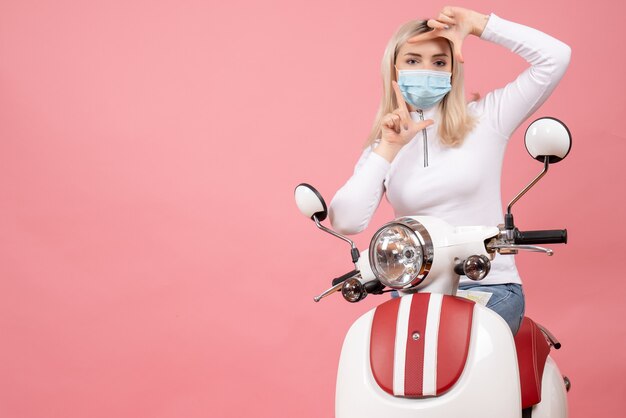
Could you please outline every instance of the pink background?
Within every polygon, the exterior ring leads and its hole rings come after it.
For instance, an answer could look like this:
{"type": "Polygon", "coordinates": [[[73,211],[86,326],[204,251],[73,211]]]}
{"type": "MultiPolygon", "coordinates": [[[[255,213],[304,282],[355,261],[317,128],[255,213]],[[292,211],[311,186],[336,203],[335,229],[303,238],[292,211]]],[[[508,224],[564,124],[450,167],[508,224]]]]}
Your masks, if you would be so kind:
{"type": "MultiPolygon", "coordinates": [[[[315,184],[328,200],[350,175],[372,121],[380,95],[379,64],[385,43],[395,28],[411,17],[433,16],[444,3],[432,2],[422,8],[413,0],[374,2],[323,0],[307,3],[284,0],[219,2],[175,0],[40,1],[1,1],[0,7],[0,417],[332,417],[336,368],[343,336],[352,321],[382,299],[374,297],[353,306],[336,297],[314,305],[312,296],[328,286],[329,279],[350,269],[348,247],[320,232],[298,212],[293,201],[293,187],[303,180],[315,184]]],[[[565,347],[553,355],[574,384],[569,396],[572,418],[623,416],[626,388],[623,264],[624,209],[625,99],[622,3],[606,0],[577,4],[567,0],[510,2],[479,0],[462,5],[542,29],[569,44],[574,51],[570,69],[552,97],[535,115],[559,117],[569,125],[574,137],[573,153],[515,207],[518,226],[529,229],[568,227],[571,241],[551,258],[531,253],[517,257],[527,296],[527,313],[551,328],[565,347]]],[[[513,79],[526,66],[523,60],[502,48],[473,38],[465,46],[467,91],[484,93],[513,79]]],[[[521,140],[528,121],[512,137],[503,174],[503,196],[508,200],[541,169],[526,154],[521,140]]],[[[372,232],[392,215],[386,205],[356,242],[365,249],[372,232]]]]}

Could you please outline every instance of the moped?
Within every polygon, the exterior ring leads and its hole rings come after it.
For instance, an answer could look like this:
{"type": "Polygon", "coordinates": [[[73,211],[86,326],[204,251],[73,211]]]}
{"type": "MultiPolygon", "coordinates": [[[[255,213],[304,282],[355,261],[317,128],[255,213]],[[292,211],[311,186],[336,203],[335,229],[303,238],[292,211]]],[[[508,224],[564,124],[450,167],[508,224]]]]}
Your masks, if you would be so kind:
{"type": "Polygon", "coordinates": [[[335,414],[337,418],[481,417],[506,418],[567,418],[567,392],[570,386],[569,378],[562,376],[555,362],[549,355],[551,348],[560,349],[560,343],[546,328],[525,316],[515,338],[506,322],[495,312],[469,299],[457,296],[460,274],[477,281],[486,277],[495,254],[512,255],[522,251],[532,251],[552,255],[554,251],[539,245],[567,243],[567,230],[520,231],[515,225],[511,207],[547,173],[549,166],[565,158],[571,148],[571,135],[566,125],[554,118],[543,117],[530,124],[525,134],[526,149],[532,157],[543,163],[543,170],[508,205],[503,224],[496,226],[453,226],[436,217],[416,216],[398,218],[382,226],[372,237],[368,250],[361,252],[350,239],[320,224],[327,216],[327,206],[315,187],[302,183],[295,188],[296,203],[303,214],[314,221],[318,228],[349,243],[354,270],[333,280],[332,287],[313,299],[317,302],[339,291],[348,302],[358,302],[370,294],[381,294],[395,290],[401,295],[386,301],[358,318],[348,331],[342,347],[337,378],[335,414]]]}

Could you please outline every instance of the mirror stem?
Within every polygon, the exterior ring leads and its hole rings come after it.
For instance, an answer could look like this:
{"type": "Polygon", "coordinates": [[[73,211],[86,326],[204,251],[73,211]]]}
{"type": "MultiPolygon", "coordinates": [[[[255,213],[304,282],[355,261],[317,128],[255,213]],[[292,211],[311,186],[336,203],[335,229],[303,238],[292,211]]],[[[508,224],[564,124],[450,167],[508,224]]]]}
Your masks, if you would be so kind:
{"type": "Polygon", "coordinates": [[[356,264],[360,256],[360,253],[353,241],[342,235],[322,225],[315,214],[312,218],[313,219],[317,227],[323,231],[328,233],[349,243],[351,247],[352,262],[356,264]]]}
{"type": "Polygon", "coordinates": [[[523,189],[509,204],[507,208],[507,215],[511,215],[511,209],[514,204],[532,187],[547,173],[549,166],[549,157],[545,155],[544,160],[544,168],[542,172],[523,189]]]}

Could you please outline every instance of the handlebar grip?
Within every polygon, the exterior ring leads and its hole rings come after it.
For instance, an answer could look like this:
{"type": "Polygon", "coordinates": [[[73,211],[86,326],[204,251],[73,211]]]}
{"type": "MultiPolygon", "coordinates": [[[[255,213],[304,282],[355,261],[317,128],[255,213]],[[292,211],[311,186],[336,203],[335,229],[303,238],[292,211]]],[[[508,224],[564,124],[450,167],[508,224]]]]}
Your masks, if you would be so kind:
{"type": "Polygon", "coordinates": [[[567,243],[567,229],[561,230],[546,230],[524,231],[515,230],[514,244],[524,245],[553,244],[567,243]]]}
{"type": "Polygon", "coordinates": [[[332,280],[332,286],[335,286],[340,283],[355,275],[355,274],[359,272],[357,270],[353,270],[343,275],[332,280]]]}

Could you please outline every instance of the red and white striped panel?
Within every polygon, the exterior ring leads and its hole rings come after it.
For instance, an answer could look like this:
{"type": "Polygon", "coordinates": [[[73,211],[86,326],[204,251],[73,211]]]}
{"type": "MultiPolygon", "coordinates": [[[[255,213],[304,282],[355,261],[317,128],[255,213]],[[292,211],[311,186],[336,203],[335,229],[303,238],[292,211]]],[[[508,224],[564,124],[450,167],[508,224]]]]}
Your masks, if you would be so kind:
{"type": "Polygon", "coordinates": [[[391,300],[377,307],[373,319],[370,343],[370,360],[373,376],[380,387],[388,393],[397,396],[414,398],[439,395],[451,388],[461,375],[466,361],[468,352],[474,303],[465,299],[438,294],[420,293],[391,300]]]}

